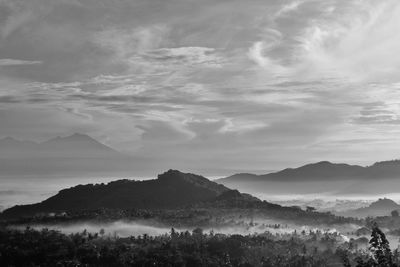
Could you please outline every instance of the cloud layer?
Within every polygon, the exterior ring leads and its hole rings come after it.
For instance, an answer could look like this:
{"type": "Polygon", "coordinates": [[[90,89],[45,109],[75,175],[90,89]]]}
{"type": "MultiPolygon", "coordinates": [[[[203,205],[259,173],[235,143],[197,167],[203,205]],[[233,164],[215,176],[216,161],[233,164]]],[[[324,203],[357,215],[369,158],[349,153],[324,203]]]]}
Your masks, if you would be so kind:
{"type": "Polygon", "coordinates": [[[274,0],[227,1],[139,0],[132,1],[78,0],[0,0],[0,137],[9,135],[22,139],[40,140],[79,131],[90,134],[107,144],[152,162],[156,172],[167,167],[216,175],[247,170],[272,170],[322,159],[363,163],[398,157],[397,152],[400,116],[399,99],[400,59],[395,55],[400,43],[400,2],[393,0],[376,1],[368,0],[339,1],[293,0],[282,1],[274,0]]]}

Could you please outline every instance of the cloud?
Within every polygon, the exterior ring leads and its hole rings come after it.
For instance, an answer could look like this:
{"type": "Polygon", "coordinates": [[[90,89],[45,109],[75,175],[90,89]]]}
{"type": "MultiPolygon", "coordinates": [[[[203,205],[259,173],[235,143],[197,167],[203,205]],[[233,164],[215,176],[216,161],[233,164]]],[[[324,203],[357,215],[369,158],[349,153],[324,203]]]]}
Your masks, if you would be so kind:
{"type": "Polygon", "coordinates": [[[166,35],[168,34],[168,27],[163,25],[153,25],[145,27],[139,27],[132,29],[124,29],[112,28],[95,33],[94,38],[95,43],[101,47],[109,49],[115,53],[119,58],[128,60],[137,54],[144,53],[150,50],[159,48],[162,44],[166,35]]]}
{"type": "Polygon", "coordinates": [[[215,48],[199,47],[179,47],[177,48],[163,48],[146,53],[143,57],[159,64],[170,64],[187,65],[192,66],[199,65],[211,67],[221,67],[222,59],[215,55],[215,48]]]}
{"type": "Polygon", "coordinates": [[[282,17],[280,16],[285,16],[294,11],[296,11],[303,2],[301,1],[294,1],[284,5],[277,11],[272,19],[276,19],[282,17]]]}
{"type": "Polygon", "coordinates": [[[400,5],[397,1],[388,0],[377,3],[370,1],[349,1],[345,3],[341,3],[334,1],[329,3],[312,1],[305,1],[301,2],[293,1],[279,8],[274,15],[269,17],[269,23],[260,35],[259,40],[254,42],[250,47],[248,53],[249,58],[266,71],[292,77],[314,79],[318,77],[346,79],[349,81],[362,82],[394,81],[398,80],[397,70],[400,66],[400,62],[397,57],[393,57],[393,53],[400,44],[400,39],[393,33],[399,30],[400,5]],[[292,11],[296,11],[296,15],[291,15],[292,11]]]}
{"type": "Polygon", "coordinates": [[[252,47],[249,50],[248,54],[250,59],[251,59],[260,66],[264,68],[268,68],[269,67],[274,66],[274,64],[271,59],[267,58],[269,57],[264,56],[264,52],[266,49],[265,45],[263,42],[259,41],[259,42],[254,43],[252,47]]]}
{"type": "Polygon", "coordinates": [[[9,96],[5,95],[6,96],[0,96],[0,103],[5,104],[9,104],[18,103],[21,101],[17,99],[17,98],[13,96],[9,96]]]}
{"type": "Polygon", "coordinates": [[[400,123],[400,114],[398,108],[397,109],[398,104],[396,102],[395,108],[389,104],[381,102],[374,102],[370,104],[364,106],[360,111],[360,115],[354,118],[354,123],[370,125],[379,124],[396,125],[400,123]]]}
{"type": "Polygon", "coordinates": [[[89,133],[110,145],[138,156],[144,155],[148,166],[159,162],[164,167],[200,168],[204,170],[273,169],[293,164],[300,165],[306,159],[326,159],[332,155],[341,160],[374,157],[379,141],[368,147],[368,140],[386,140],[385,148],[393,152],[399,131],[396,127],[400,114],[398,70],[400,61],[395,52],[400,45],[400,39],[395,33],[399,31],[400,4],[393,0],[376,2],[372,0],[328,1],[302,0],[241,1],[237,0],[217,2],[210,0],[191,2],[181,0],[150,2],[145,0],[123,1],[90,0],[86,1],[49,0],[11,1],[0,1],[0,72],[1,133],[27,139],[40,139],[79,131],[89,133]],[[344,140],[360,140],[359,145],[349,146],[344,140]],[[333,144],[335,140],[342,140],[334,148],[319,144],[333,144]]]}
{"type": "Polygon", "coordinates": [[[11,66],[28,65],[33,65],[42,64],[42,62],[40,61],[30,61],[26,60],[12,59],[0,59],[0,66],[11,66]]]}

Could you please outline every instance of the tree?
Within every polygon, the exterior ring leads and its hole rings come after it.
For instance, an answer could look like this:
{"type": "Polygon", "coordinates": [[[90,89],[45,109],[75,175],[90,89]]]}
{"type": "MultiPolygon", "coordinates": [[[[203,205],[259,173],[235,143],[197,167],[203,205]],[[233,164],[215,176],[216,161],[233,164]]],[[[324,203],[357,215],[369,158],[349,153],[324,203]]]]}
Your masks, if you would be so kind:
{"type": "Polygon", "coordinates": [[[394,217],[399,217],[399,212],[397,210],[393,210],[391,213],[391,216],[394,217]]]}
{"type": "Polygon", "coordinates": [[[203,234],[203,230],[200,228],[198,227],[196,228],[192,231],[193,236],[194,235],[202,236],[203,234]]]}
{"type": "Polygon", "coordinates": [[[385,267],[389,267],[393,266],[393,262],[392,255],[388,240],[386,238],[385,234],[378,228],[377,224],[374,224],[372,231],[371,238],[369,242],[370,246],[369,248],[373,255],[373,258],[378,265],[379,266],[385,267]]]}
{"type": "Polygon", "coordinates": [[[102,237],[105,233],[105,231],[102,227],[100,230],[100,234],[102,237]]]}
{"type": "Polygon", "coordinates": [[[316,211],[316,208],[309,206],[307,206],[306,209],[307,212],[312,212],[316,211]]]}

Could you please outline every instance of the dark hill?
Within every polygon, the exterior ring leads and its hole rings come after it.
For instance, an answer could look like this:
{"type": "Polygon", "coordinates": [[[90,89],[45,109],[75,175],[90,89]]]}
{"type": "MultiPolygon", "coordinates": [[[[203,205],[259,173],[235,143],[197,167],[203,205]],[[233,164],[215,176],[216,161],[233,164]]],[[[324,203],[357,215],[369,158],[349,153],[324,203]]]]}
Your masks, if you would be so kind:
{"type": "Polygon", "coordinates": [[[321,162],[310,164],[305,165],[298,168],[288,168],[281,171],[276,172],[262,175],[258,175],[246,173],[240,174],[235,174],[231,176],[217,180],[217,182],[224,184],[225,182],[242,181],[289,181],[315,180],[336,178],[340,177],[341,179],[346,178],[362,177],[365,173],[365,168],[360,166],[355,165],[341,164],[332,163],[327,161],[321,161],[321,162]]]}
{"type": "Polygon", "coordinates": [[[220,183],[225,184],[232,182],[242,182],[271,181],[300,181],[311,180],[347,179],[386,178],[396,178],[400,177],[400,160],[394,160],[392,161],[386,161],[374,163],[373,165],[365,167],[340,163],[333,163],[326,161],[322,161],[317,163],[309,164],[296,168],[289,168],[273,173],[258,175],[247,173],[241,173],[217,180],[216,181],[220,183]]]}
{"type": "Polygon", "coordinates": [[[379,216],[390,216],[392,211],[396,210],[400,210],[400,205],[393,201],[393,200],[385,198],[381,199],[378,200],[372,203],[367,207],[351,210],[341,213],[337,213],[338,215],[351,217],[355,217],[362,218],[370,216],[374,217],[379,216]]]}
{"type": "MultiPolygon", "coordinates": [[[[80,185],[67,189],[62,190],[57,194],[40,203],[29,205],[16,206],[4,211],[2,215],[5,218],[29,216],[39,213],[86,210],[103,208],[116,209],[129,209],[133,208],[148,209],[155,209],[174,208],[181,207],[201,202],[215,200],[219,197],[231,197],[240,198],[242,195],[237,191],[231,192],[231,190],[224,186],[211,181],[201,176],[187,173],[183,173],[175,170],[170,170],[158,176],[158,179],[144,181],[124,180],[120,180],[106,184],[86,185],[80,185]]],[[[248,195],[243,194],[244,200],[251,199],[248,195]]]]}
{"type": "Polygon", "coordinates": [[[340,163],[333,163],[325,161],[309,164],[296,168],[289,168],[276,172],[259,175],[248,173],[240,173],[224,178],[215,181],[233,189],[238,189],[242,192],[247,192],[256,195],[269,195],[308,194],[320,193],[324,192],[335,195],[358,194],[381,194],[390,193],[400,185],[400,160],[378,162],[370,166],[365,167],[340,163]]]}

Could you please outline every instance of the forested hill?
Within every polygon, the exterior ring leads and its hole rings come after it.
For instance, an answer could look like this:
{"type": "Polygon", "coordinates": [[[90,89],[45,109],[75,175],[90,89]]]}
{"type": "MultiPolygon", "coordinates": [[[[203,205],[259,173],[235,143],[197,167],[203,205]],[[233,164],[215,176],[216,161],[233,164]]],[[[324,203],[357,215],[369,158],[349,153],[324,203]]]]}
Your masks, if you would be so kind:
{"type": "Polygon", "coordinates": [[[97,209],[101,208],[116,209],[130,209],[134,208],[145,209],[153,209],[176,208],[186,206],[197,203],[230,198],[242,198],[247,201],[260,201],[257,199],[235,191],[230,192],[229,188],[211,181],[204,177],[194,174],[184,173],[175,170],[171,170],[159,175],[157,179],[143,181],[125,180],[120,180],[104,184],[96,184],[80,185],[67,189],[62,190],[57,194],[40,203],[29,205],[16,206],[4,211],[2,217],[10,217],[31,216],[38,213],[47,212],[55,212],[97,209]]]}
{"type": "Polygon", "coordinates": [[[364,218],[370,216],[370,217],[385,216],[391,216],[392,211],[397,211],[397,215],[400,209],[400,205],[391,199],[384,198],[376,201],[372,203],[367,207],[360,208],[339,213],[335,213],[338,215],[352,217],[364,218]]]}

